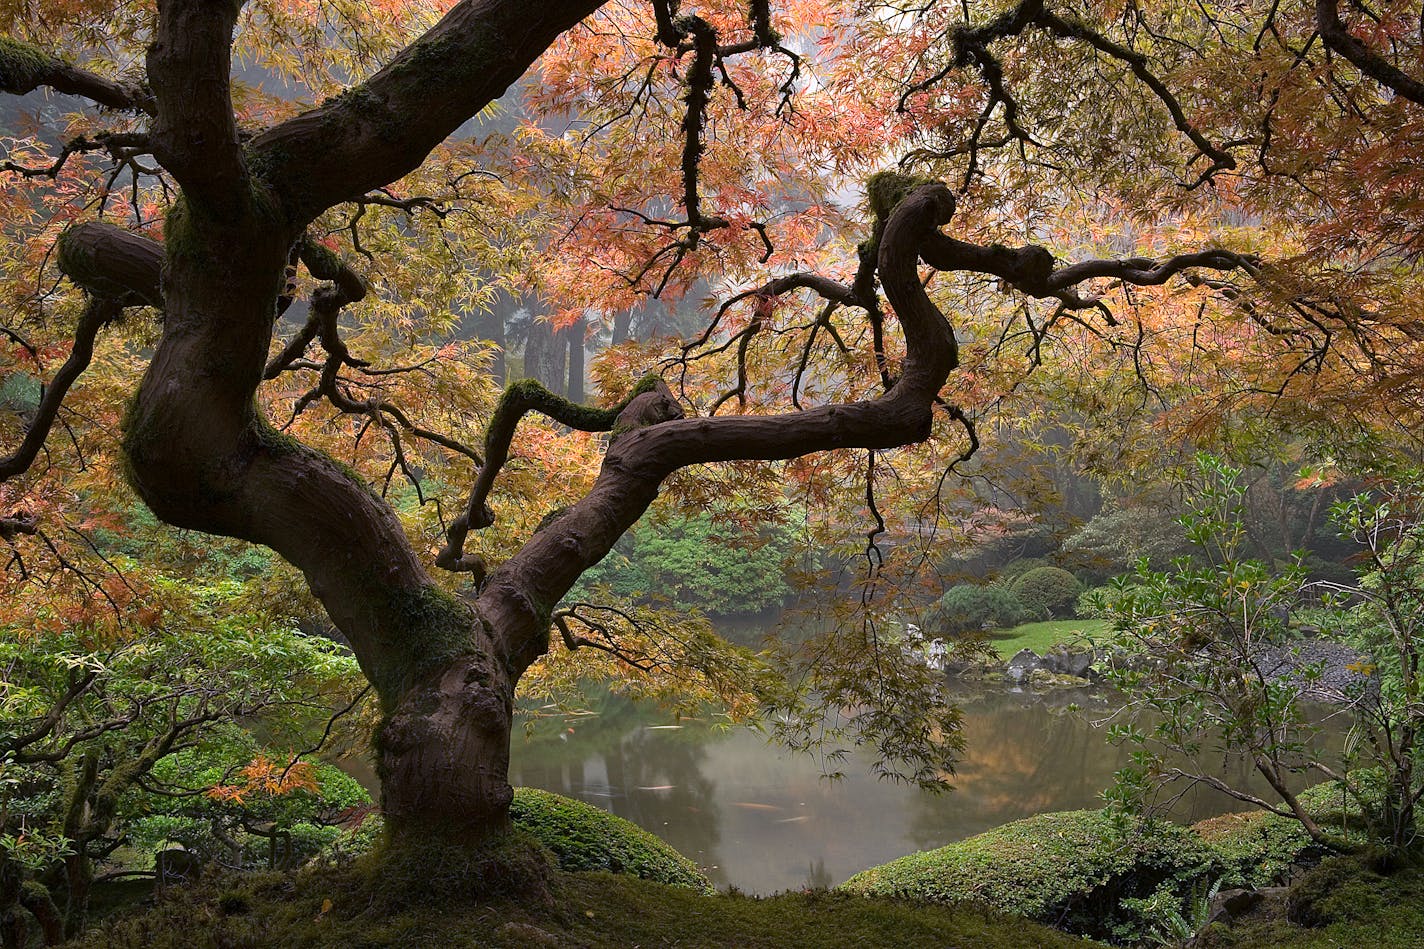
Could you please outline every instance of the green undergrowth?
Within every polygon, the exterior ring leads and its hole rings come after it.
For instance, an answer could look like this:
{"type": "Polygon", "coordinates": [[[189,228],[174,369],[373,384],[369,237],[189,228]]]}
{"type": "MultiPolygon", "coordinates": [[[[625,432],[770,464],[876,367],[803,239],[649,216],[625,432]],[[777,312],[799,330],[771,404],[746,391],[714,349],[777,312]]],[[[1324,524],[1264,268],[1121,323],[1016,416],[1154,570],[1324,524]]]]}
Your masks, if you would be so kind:
{"type": "Polygon", "coordinates": [[[762,899],[731,895],[709,896],[624,875],[552,872],[546,890],[533,896],[496,896],[482,901],[432,898],[421,906],[383,899],[380,882],[360,866],[317,866],[294,874],[269,874],[208,881],[197,887],[171,889],[152,910],[109,923],[71,945],[91,949],[230,949],[333,947],[344,949],[427,946],[526,949],[533,947],[745,947],[749,949],[792,949],[796,947],[961,947],[977,949],[1086,948],[1096,944],[978,908],[923,906],[828,893],[788,894],[762,899]]]}
{"type": "MultiPolygon", "coordinates": [[[[853,893],[951,905],[975,903],[1120,945],[1143,945],[1205,914],[1206,894],[1214,889],[1279,886],[1301,878],[1302,867],[1313,867],[1329,855],[1328,849],[1312,841],[1296,821],[1264,811],[1230,814],[1201,821],[1189,828],[1162,821],[1132,820],[1103,811],[1077,811],[1044,814],[1007,824],[939,849],[912,854],[857,874],[840,887],[853,893]]],[[[1367,916],[1347,908],[1357,904],[1388,913],[1395,883],[1372,870],[1358,872],[1351,885],[1323,883],[1307,872],[1309,894],[1297,902],[1327,907],[1318,913],[1292,911],[1291,921],[1307,927],[1368,921],[1367,916]],[[1357,894],[1346,899],[1335,895],[1335,889],[1357,894]]],[[[1301,799],[1328,833],[1344,845],[1368,850],[1358,814],[1339,806],[1333,787],[1321,785],[1301,793],[1301,799]]],[[[1344,881],[1358,861],[1335,864],[1335,878],[1344,881]]],[[[1424,935],[1424,930],[1406,919],[1404,929],[1424,935]]],[[[1275,945],[1269,940],[1239,943],[1251,946],[1275,945]]]]}
{"type": "Polygon", "coordinates": [[[1042,656],[1053,647],[1059,645],[1071,647],[1079,640],[1100,635],[1107,631],[1109,624],[1107,620],[1084,619],[1052,620],[1027,623],[1008,629],[989,633],[989,644],[1006,660],[1021,650],[1027,648],[1042,656]]]}
{"type": "Polygon", "coordinates": [[[1299,822],[1264,811],[1228,814],[1207,819],[1193,825],[1192,829],[1214,853],[1218,861],[1217,877],[1223,888],[1250,886],[1255,887],[1277,885],[1289,878],[1297,864],[1321,858],[1326,851],[1312,841],[1299,822]]]}
{"type": "Polygon", "coordinates": [[[1424,869],[1414,865],[1385,871],[1365,858],[1335,856],[1303,874],[1293,885],[1286,900],[1271,902],[1231,926],[1213,925],[1193,944],[1200,949],[1418,949],[1424,945],[1424,869]]]}

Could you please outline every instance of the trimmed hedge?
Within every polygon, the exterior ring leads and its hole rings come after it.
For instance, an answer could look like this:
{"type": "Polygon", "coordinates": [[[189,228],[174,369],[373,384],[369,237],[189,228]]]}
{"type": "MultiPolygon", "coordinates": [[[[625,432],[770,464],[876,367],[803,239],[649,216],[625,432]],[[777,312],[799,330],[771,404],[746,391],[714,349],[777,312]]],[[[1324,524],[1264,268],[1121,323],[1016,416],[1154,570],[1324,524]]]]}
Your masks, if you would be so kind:
{"type": "Polygon", "coordinates": [[[1082,591],[1082,586],[1075,576],[1067,570],[1051,566],[1044,566],[1032,569],[1024,573],[1013,582],[1011,590],[1029,613],[1040,619],[1071,616],[1078,597],[1082,591]]]}
{"type": "Polygon", "coordinates": [[[1018,625],[1024,617],[1026,612],[1021,602],[1009,589],[1001,585],[982,586],[971,584],[961,584],[949,588],[931,609],[924,623],[933,632],[955,633],[976,632],[985,627],[1009,628],[1018,625]]]}
{"type": "Polygon", "coordinates": [[[514,826],[530,834],[554,854],[560,868],[566,871],[603,871],[628,874],[669,885],[683,887],[706,893],[714,892],[714,887],[692,862],[657,837],[632,823],[589,804],[538,789],[516,788],[510,812],[514,826]]]}
{"type": "Polygon", "coordinates": [[[1161,821],[1150,824],[1123,822],[1102,811],[1074,811],[1045,814],[1017,821],[936,850],[913,854],[855,875],[840,888],[860,895],[897,897],[941,903],[977,903],[1093,938],[1129,939],[1145,934],[1146,922],[1122,901],[1147,899],[1165,885],[1180,893],[1208,884],[1218,864],[1207,844],[1189,829],[1161,821]]]}

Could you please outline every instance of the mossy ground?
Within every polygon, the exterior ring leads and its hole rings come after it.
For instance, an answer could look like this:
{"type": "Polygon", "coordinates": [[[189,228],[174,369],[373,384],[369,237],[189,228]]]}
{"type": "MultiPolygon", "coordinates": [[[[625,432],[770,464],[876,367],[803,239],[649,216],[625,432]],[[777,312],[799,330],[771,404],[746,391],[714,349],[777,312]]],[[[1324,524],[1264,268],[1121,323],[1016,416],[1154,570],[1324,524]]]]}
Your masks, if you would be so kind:
{"type": "Polygon", "coordinates": [[[1151,927],[1132,906],[1165,885],[1183,891],[1209,882],[1214,866],[1213,853],[1204,841],[1187,829],[1167,822],[1126,824],[1099,810],[1047,813],[1011,823],[939,849],[912,854],[853,876],[840,887],[851,893],[923,900],[951,905],[967,901],[983,902],[1001,910],[1098,938],[1132,941],[1151,927]]]}
{"type": "MultiPolygon", "coordinates": [[[[71,945],[88,949],[238,949],[264,947],[339,947],[343,949],[420,946],[461,947],[749,947],[954,947],[968,949],[1100,947],[1104,945],[971,905],[940,906],[821,892],[757,899],[733,895],[710,896],[625,875],[549,871],[542,884],[519,895],[469,896],[461,875],[426,866],[425,883],[413,893],[402,873],[381,875],[378,863],[318,865],[294,873],[215,877],[188,888],[172,888],[151,907],[108,918],[71,945]]],[[[1196,945],[1208,949],[1400,949],[1424,947],[1424,868],[1410,865],[1387,873],[1363,859],[1335,858],[1299,875],[1288,900],[1269,902],[1231,927],[1213,926],[1196,945]]],[[[1210,829],[1219,838],[1235,832],[1224,824],[1210,829]]],[[[121,907],[96,906],[96,916],[112,909],[124,913],[121,907]]]]}
{"type": "Polygon", "coordinates": [[[623,875],[552,872],[546,893],[532,898],[499,897],[480,901],[446,900],[411,906],[387,903],[358,868],[327,866],[290,874],[269,874],[210,881],[192,888],[172,890],[150,911],[109,922],[71,945],[91,949],[252,949],[274,947],[339,947],[343,949],[426,946],[525,949],[532,947],[735,947],[749,949],[793,949],[797,947],[960,947],[980,949],[1086,949],[1097,944],[1016,919],[973,908],[921,906],[828,893],[789,894],[763,899],[726,895],[708,896],[623,875]]]}

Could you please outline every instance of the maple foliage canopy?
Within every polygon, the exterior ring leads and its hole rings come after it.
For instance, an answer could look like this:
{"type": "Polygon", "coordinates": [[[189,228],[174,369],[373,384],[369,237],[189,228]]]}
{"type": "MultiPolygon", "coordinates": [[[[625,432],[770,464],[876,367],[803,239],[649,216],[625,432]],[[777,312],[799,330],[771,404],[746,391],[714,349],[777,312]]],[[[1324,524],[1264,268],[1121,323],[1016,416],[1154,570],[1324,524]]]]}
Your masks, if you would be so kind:
{"type": "MultiPolygon", "coordinates": [[[[760,672],[746,656],[561,597],[650,504],[664,483],[691,504],[718,495],[814,502],[820,528],[866,522],[872,568],[886,522],[933,523],[946,467],[979,444],[979,423],[1004,407],[1031,416],[1050,398],[1096,424],[1111,466],[1153,456],[1166,432],[1194,435],[1268,408],[1287,421],[1413,434],[1419,409],[1421,42],[1418,11],[1392,1],[1360,12],[1329,3],[1240,3],[1221,9],[1152,2],[874,3],[822,0],[680,3],[347,2],[145,3],[0,3],[0,89],[12,95],[0,188],[0,295],[4,296],[0,532],[9,550],[0,620],[48,626],[153,624],[163,609],[138,556],[116,563],[107,536],[134,532],[136,498],[167,524],[268,545],[297,569],[348,640],[383,701],[388,813],[418,815],[432,797],[395,791],[406,763],[434,753],[429,707],[446,703],[506,744],[513,685],[550,645],[593,646],[641,671],[696,667],[708,688],[733,698],[760,672]],[[712,288],[700,331],[610,347],[592,369],[602,406],[579,406],[526,382],[501,393],[489,382],[493,345],[466,332],[466,319],[505,292],[536,300],[555,327],[609,324],[655,297],[685,313],[699,307],[698,287],[712,288]],[[1164,408],[1117,429],[1127,402],[1164,408]]],[[[859,723],[918,779],[936,780],[954,743],[954,719],[915,678],[893,679],[871,627],[808,652],[803,680],[833,708],[896,695],[859,723]]],[[[498,752],[475,793],[507,804],[498,752]]]]}

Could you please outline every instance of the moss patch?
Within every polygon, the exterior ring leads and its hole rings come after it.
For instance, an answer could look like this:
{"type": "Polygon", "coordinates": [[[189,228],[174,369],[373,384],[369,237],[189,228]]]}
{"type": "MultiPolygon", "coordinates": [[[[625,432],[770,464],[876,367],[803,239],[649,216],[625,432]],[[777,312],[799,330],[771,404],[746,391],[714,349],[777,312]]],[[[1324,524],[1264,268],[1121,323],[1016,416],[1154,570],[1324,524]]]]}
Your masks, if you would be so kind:
{"type": "Polygon", "coordinates": [[[888,218],[897,206],[915,189],[921,186],[936,183],[936,179],[921,176],[909,175],[898,171],[888,170],[873,174],[867,180],[866,191],[870,210],[879,221],[888,218]]]}
{"type": "Polygon", "coordinates": [[[371,852],[356,863],[359,880],[372,899],[385,905],[389,910],[474,903],[483,900],[518,894],[530,900],[546,899],[552,864],[549,853],[534,836],[517,829],[495,838],[483,847],[473,849],[427,837],[406,845],[395,842],[371,852]]]}
{"type": "Polygon", "coordinates": [[[1288,878],[1298,862],[1319,857],[1322,851],[1302,828],[1299,822],[1264,811],[1224,815],[1199,822],[1191,827],[1214,853],[1221,867],[1220,879],[1224,888],[1244,886],[1266,886],[1280,884],[1288,878]]]}
{"type": "Polygon", "coordinates": [[[407,632],[396,644],[403,654],[387,656],[373,683],[388,708],[426,675],[473,650],[475,615],[458,597],[431,583],[412,589],[394,589],[388,594],[384,607],[391,628],[407,632]]]}
{"type": "Polygon", "coordinates": [[[53,57],[38,47],[7,37],[0,37],[0,89],[18,94],[27,92],[40,82],[54,61],[53,57]]]}
{"type": "Polygon", "coordinates": [[[977,903],[1093,937],[1118,936],[1141,928],[1141,921],[1119,905],[1123,900],[1148,899],[1165,883],[1183,892],[1206,881],[1214,868],[1213,854],[1202,840],[1185,828],[1163,822],[1131,824],[1119,822],[1104,812],[1075,811],[1045,814],[1012,823],[937,850],[913,854],[857,874],[840,887],[856,894],[897,897],[947,904],[977,903]]]}
{"type": "Polygon", "coordinates": [[[1229,927],[1217,925],[1207,930],[1194,945],[1206,949],[1338,949],[1345,946],[1361,949],[1417,949],[1424,944],[1424,873],[1418,866],[1406,867],[1391,873],[1382,873],[1357,858],[1331,858],[1301,877],[1294,885],[1284,905],[1270,905],[1229,927]]]}

